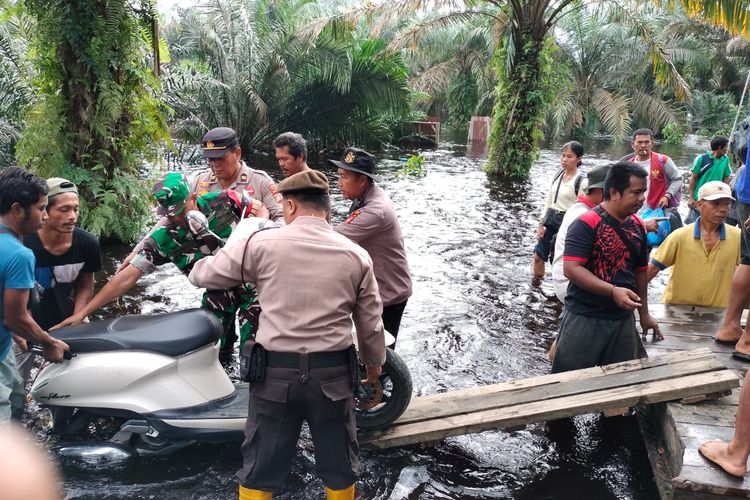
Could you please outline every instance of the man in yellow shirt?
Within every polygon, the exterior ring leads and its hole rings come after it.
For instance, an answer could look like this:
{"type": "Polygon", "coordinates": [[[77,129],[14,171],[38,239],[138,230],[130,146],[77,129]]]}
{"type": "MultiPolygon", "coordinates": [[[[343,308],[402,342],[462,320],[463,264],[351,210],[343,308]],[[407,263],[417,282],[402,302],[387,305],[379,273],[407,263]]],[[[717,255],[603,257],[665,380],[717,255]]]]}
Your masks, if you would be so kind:
{"type": "Polygon", "coordinates": [[[730,204],[734,199],[731,195],[731,188],[722,181],[710,181],[701,186],[696,205],[702,214],[696,221],[671,233],[655,252],[648,267],[647,274],[649,281],[660,271],[669,267],[673,267],[662,301],[668,304],[686,304],[700,306],[726,308],[733,275],[740,259],[740,229],[724,224],[729,212],[730,204]]]}

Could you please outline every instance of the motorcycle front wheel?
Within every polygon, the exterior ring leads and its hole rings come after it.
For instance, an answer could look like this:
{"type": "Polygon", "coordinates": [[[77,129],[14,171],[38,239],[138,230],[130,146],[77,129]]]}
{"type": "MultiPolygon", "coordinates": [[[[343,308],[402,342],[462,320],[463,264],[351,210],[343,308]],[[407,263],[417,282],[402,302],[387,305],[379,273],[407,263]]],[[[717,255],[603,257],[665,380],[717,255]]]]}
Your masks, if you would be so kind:
{"type": "MultiPolygon", "coordinates": [[[[386,348],[386,361],[382,369],[382,373],[378,381],[372,384],[363,384],[359,381],[355,397],[356,407],[356,420],[358,429],[366,431],[379,429],[388,426],[401,416],[406,409],[410,401],[412,392],[412,382],[410,374],[403,360],[392,349],[386,348]]],[[[364,367],[360,366],[363,373],[364,367]]]]}

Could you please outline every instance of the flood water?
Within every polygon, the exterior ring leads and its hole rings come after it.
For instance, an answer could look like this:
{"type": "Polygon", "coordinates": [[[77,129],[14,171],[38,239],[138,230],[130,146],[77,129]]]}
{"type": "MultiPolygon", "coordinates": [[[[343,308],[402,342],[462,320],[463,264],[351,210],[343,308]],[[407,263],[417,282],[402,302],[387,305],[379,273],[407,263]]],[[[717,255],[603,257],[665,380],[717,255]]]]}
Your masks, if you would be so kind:
{"type": "MultiPolygon", "coordinates": [[[[540,375],[550,371],[546,353],[557,327],[560,307],[555,299],[549,275],[539,287],[532,284],[531,265],[535,231],[551,178],[560,162],[557,145],[543,151],[527,182],[490,183],[482,170],[485,152],[455,145],[425,152],[427,176],[420,179],[399,179],[394,175],[405,152],[395,150],[382,154],[395,159],[378,161],[378,171],[384,187],[396,205],[405,238],[414,285],[414,294],[407,304],[397,348],[411,371],[416,396],[540,375]]],[[[634,418],[604,419],[591,415],[577,418],[561,429],[538,423],[512,432],[495,431],[447,439],[432,447],[408,447],[386,451],[362,451],[360,479],[357,485],[360,499],[579,499],[658,499],[639,429],[634,418]]],[[[166,458],[135,459],[111,466],[62,462],[67,499],[226,499],[238,497],[234,474],[242,462],[238,445],[194,446],[166,458]]],[[[200,292],[170,265],[145,278],[126,298],[105,310],[106,315],[171,311],[199,305],[200,292]]],[[[293,499],[324,499],[322,483],[315,477],[311,443],[304,437],[284,490],[274,498],[293,499]]],[[[627,152],[627,146],[596,142],[588,144],[584,168],[618,159],[627,152]]],[[[687,147],[675,151],[662,148],[685,171],[699,149],[687,147]]],[[[334,220],[341,221],[348,206],[334,187],[334,220]]],[[[125,247],[110,248],[106,260],[109,269],[128,252],[125,247]]],[[[272,165],[268,170],[274,178],[281,179],[281,172],[272,165]]],[[[330,167],[312,165],[327,171],[335,179],[330,167]]],[[[653,290],[649,293],[653,301],[660,295],[653,290]]],[[[40,437],[44,430],[34,425],[40,437]]]]}

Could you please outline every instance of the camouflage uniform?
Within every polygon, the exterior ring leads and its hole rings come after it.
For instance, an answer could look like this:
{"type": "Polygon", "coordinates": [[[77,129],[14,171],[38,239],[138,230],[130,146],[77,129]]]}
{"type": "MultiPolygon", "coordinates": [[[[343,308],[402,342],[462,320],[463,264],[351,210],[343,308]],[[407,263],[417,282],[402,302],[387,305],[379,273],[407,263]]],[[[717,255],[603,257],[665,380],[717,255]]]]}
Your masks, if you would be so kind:
{"type": "MultiPolygon", "coordinates": [[[[198,209],[207,217],[210,230],[214,233],[198,239],[190,231],[186,223],[178,224],[171,221],[164,226],[157,228],[146,240],[143,247],[130,263],[144,273],[150,273],[158,266],[171,262],[187,276],[190,272],[195,262],[208,255],[214,255],[222,245],[214,235],[225,241],[240,220],[240,202],[235,192],[224,191],[205,194],[197,198],[198,209]]],[[[225,290],[205,290],[200,306],[215,314],[222,324],[225,332],[232,328],[235,314],[238,315],[240,330],[240,349],[247,338],[254,338],[257,329],[256,294],[254,286],[248,284],[225,290]]],[[[221,340],[222,349],[227,339],[224,334],[221,340]]]]}

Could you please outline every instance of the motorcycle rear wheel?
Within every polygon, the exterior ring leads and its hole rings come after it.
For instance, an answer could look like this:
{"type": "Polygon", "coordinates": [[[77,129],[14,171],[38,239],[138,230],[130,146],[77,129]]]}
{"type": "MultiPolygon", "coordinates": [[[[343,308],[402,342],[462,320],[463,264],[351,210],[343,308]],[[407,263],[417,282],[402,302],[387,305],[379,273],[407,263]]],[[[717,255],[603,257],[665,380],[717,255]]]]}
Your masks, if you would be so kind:
{"type": "Polygon", "coordinates": [[[410,374],[403,360],[389,347],[386,351],[386,359],[379,381],[364,388],[374,398],[361,399],[362,387],[358,388],[356,401],[356,420],[358,429],[364,431],[376,430],[388,426],[401,416],[406,409],[410,401],[412,392],[412,382],[410,374]]]}

